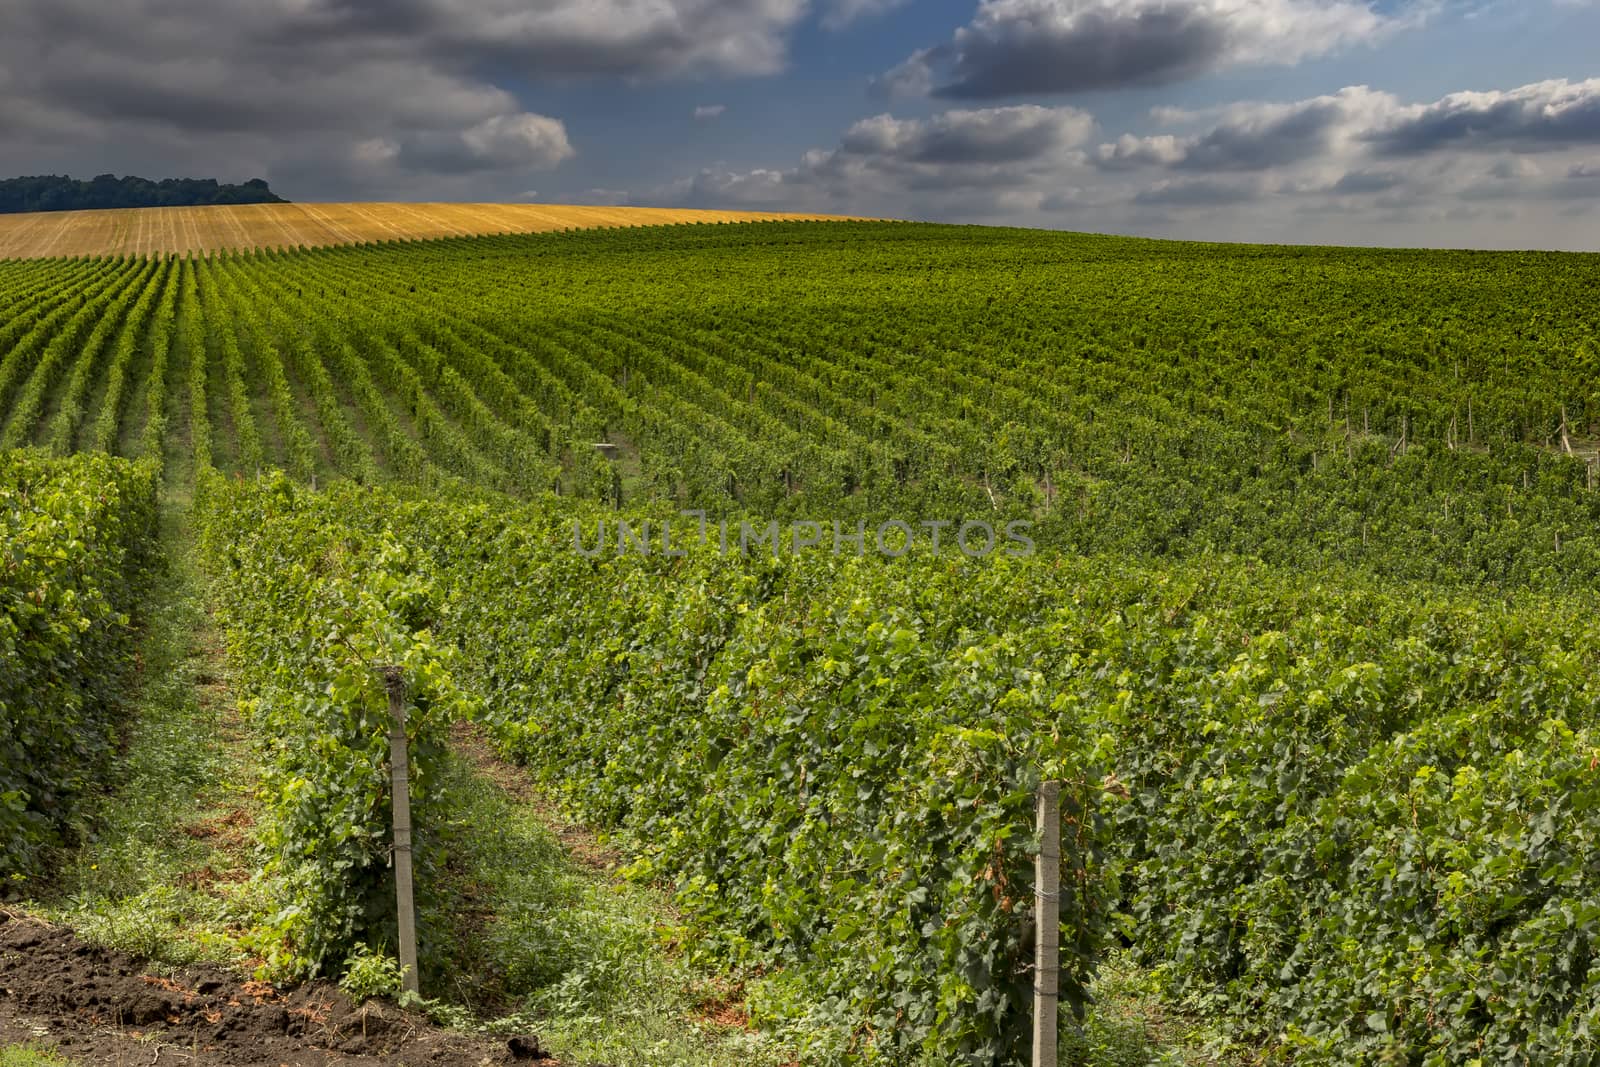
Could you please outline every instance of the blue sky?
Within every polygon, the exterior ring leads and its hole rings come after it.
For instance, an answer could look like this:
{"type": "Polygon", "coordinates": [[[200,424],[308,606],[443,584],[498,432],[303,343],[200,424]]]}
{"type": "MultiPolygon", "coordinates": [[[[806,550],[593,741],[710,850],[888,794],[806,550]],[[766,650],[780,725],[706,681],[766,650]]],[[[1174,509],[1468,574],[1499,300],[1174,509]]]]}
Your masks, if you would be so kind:
{"type": "Polygon", "coordinates": [[[0,170],[15,173],[265,176],[290,199],[530,200],[823,211],[1219,239],[1600,249],[1600,0],[582,0],[124,0],[11,0],[0,23],[0,170]]]}

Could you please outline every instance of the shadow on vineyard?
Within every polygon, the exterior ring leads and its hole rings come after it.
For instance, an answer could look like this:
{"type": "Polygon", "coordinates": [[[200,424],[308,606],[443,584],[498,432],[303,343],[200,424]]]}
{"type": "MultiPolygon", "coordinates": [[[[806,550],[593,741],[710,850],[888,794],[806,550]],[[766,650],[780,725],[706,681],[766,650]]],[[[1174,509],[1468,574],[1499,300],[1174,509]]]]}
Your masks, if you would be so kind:
{"type": "MultiPolygon", "coordinates": [[[[1600,1055],[1594,863],[1600,666],[1596,342],[1586,300],[1600,278],[1596,257],[1217,246],[909,224],[760,223],[175,257],[0,261],[0,711],[0,865],[9,895],[161,981],[207,966],[246,980],[402,1002],[417,1034],[508,1057],[534,1037],[566,1062],[617,1065],[858,1064],[1008,1067],[1028,1061],[1051,954],[1038,896],[1041,786],[1060,787],[1058,930],[1061,1064],[1589,1062],[1600,1055]],[[1036,552],[965,552],[961,532],[1017,525],[1036,552]],[[413,865],[418,998],[405,990],[404,859],[413,865]],[[397,847],[393,751],[404,740],[411,848],[397,847]],[[745,529],[779,532],[737,552],[718,542],[745,529]],[[915,536],[906,552],[877,549],[902,528],[915,536]]],[[[34,1003],[4,994],[5,1041],[34,1003]]]]}

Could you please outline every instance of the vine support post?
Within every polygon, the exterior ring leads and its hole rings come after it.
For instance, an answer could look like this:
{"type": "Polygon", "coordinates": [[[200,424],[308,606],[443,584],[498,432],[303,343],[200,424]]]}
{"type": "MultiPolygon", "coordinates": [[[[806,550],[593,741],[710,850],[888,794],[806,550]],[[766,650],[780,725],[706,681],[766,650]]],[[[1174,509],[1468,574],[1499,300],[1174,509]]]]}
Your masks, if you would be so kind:
{"type": "Polygon", "coordinates": [[[1050,781],[1041,784],[1037,797],[1037,820],[1041,841],[1036,863],[1036,924],[1032,1056],[1032,1067],[1056,1067],[1058,1052],[1058,1008],[1060,965],[1060,881],[1061,857],[1060,782],[1050,781]]]}
{"type": "Polygon", "coordinates": [[[380,668],[388,695],[391,724],[389,737],[392,793],[393,850],[396,881],[399,961],[403,969],[403,988],[406,993],[419,994],[414,901],[413,870],[406,721],[405,687],[402,673],[399,667],[380,668]]]}

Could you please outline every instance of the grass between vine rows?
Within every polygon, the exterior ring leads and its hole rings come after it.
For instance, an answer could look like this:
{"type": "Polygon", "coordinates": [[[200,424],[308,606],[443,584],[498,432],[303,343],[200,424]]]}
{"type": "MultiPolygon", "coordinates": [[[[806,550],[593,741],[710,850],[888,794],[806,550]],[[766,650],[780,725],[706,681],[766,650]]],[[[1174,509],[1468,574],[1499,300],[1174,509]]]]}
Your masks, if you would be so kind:
{"type": "Polygon", "coordinates": [[[72,1062],[49,1050],[25,1045],[17,1045],[0,1049],[0,1067],[74,1067],[72,1062]]]}
{"type": "Polygon", "coordinates": [[[91,818],[92,831],[36,895],[47,917],[68,924],[88,939],[173,967],[197,961],[242,964],[249,955],[242,936],[254,915],[270,907],[249,882],[250,829],[254,822],[253,776],[242,728],[228,694],[218,635],[209,623],[191,549],[186,513],[169,500],[161,515],[164,565],[142,617],[136,694],[117,779],[91,818]]]}

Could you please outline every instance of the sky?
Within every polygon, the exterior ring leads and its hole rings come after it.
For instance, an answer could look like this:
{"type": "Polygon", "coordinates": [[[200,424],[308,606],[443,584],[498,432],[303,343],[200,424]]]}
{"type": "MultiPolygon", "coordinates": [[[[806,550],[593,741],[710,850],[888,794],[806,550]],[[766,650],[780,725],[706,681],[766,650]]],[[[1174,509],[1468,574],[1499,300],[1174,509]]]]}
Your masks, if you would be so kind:
{"type": "Polygon", "coordinates": [[[1600,250],[1600,0],[116,0],[0,0],[0,173],[265,178],[289,200],[477,200],[807,211],[1232,241],[1600,250]]]}

